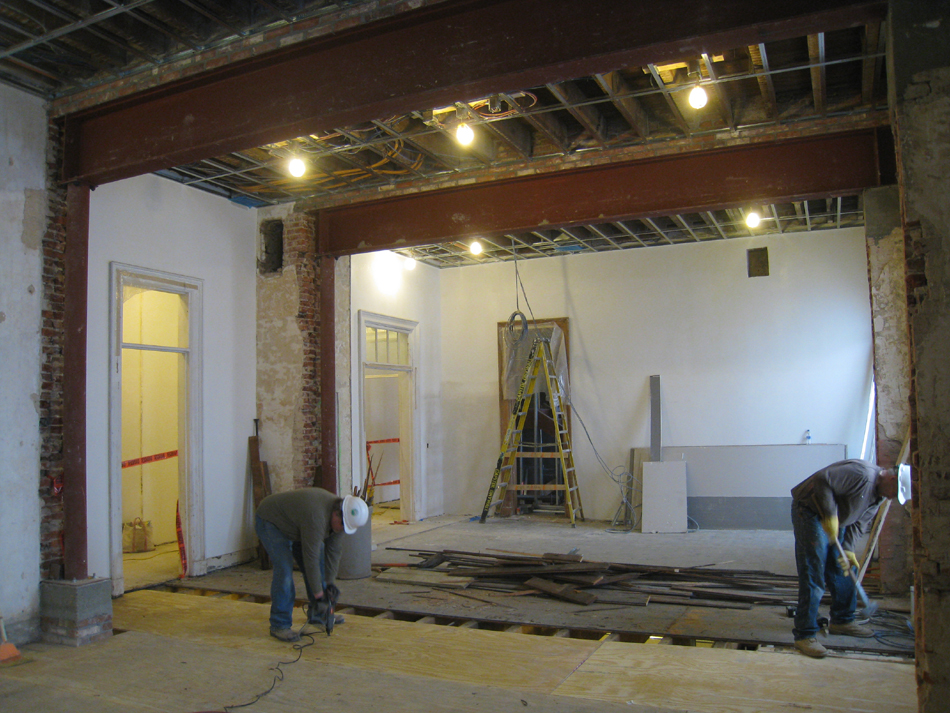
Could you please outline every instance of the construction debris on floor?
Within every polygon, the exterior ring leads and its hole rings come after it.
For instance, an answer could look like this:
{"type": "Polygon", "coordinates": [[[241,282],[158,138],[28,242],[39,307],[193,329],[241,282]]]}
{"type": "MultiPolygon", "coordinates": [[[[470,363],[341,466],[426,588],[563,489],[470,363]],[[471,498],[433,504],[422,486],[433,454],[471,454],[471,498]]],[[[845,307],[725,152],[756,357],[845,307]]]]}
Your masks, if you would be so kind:
{"type": "Polygon", "coordinates": [[[731,609],[751,609],[754,604],[793,605],[797,598],[797,578],[790,576],[750,570],[708,570],[701,567],[679,568],[608,562],[586,562],[580,554],[551,554],[535,555],[516,553],[491,555],[483,553],[448,550],[432,551],[414,550],[412,556],[422,560],[409,567],[399,568],[377,565],[380,580],[439,587],[481,589],[520,595],[532,594],[549,596],[582,605],[597,603],[624,606],[647,606],[650,602],[731,609]]]}

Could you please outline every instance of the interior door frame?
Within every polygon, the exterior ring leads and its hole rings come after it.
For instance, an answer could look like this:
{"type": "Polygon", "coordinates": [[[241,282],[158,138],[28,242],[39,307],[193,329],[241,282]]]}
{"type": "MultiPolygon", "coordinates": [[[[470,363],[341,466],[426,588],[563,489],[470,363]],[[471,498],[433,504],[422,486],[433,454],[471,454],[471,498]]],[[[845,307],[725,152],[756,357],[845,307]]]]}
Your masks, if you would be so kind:
{"type": "Polygon", "coordinates": [[[408,473],[400,475],[400,504],[403,518],[411,522],[418,520],[424,510],[421,504],[425,502],[425,479],[417,476],[421,473],[421,450],[416,446],[421,433],[417,391],[419,382],[416,366],[420,340],[419,322],[358,310],[359,358],[359,379],[357,400],[359,432],[355,457],[360,466],[352,470],[359,473],[359,482],[350,485],[360,487],[367,476],[364,388],[367,369],[405,372],[409,381],[407,389],[400,388],[400,411],[399,415],[400,431],[400,462],[409,464],[408,473]],[[366,351],[366,330],[370,327],[408,334],[409,350],[409,366],[401,366],[368,362],[366,351]],[[404,394],[408,402],[406,413],[401,406],[404,394]]]}
{"type": "Polygon", "coordinates": [[[204,524],[202,402],[202,302],[203,280],[115,262],[110,262],[109,468],[110,559],[113,596],[124,594],[124,577],[122,544],[121,391],[122,355],[123,289],[128,286],[178,294],[188,301],[188,348],[182,351],[186,357],[187,388],[185,392],[185,408],[179,403],[179,434],[186,434],[184,438],[179,435],[179,505],[187,559],[187,576],[198,576],[206,573],[204,524]]]}

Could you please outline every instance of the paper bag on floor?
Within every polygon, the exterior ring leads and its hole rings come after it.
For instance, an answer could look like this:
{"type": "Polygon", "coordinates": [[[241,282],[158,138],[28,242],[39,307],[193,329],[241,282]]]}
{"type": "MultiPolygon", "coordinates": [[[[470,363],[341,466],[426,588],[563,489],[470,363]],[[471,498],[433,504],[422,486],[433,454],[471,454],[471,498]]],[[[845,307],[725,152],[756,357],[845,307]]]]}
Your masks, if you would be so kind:
{"type": "Polygon", "coordinates": [[[153,530],[151,521],[144,521],[140,518],[136,518],[132,521],[123,523],[123,553],[134,553],[154,550],[153,534],[153,530]]]}

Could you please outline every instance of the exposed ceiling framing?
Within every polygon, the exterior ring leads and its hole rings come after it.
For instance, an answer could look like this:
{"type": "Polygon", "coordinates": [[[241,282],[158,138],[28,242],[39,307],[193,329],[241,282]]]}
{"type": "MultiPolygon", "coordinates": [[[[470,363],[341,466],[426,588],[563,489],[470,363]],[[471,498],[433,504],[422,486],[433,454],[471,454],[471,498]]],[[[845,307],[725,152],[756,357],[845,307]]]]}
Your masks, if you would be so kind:
{"type": "MultiPolygon", "coordinates": [[[[702,149],[723,142],[756,141],[887,126],[883,2],[814,3],[788,18],[750,2],[738,2],[722,12],[745,13],[761,24],[756,33],[722,34],[715,52],[672,33],[673,20],[644,29],[627,29],[630,47],[603,45],[602,54],[635,61],[604,71],[570,73],[593,67],[595,62],[566,63],[565,79],[531,84],[532,72],[510,65],[505,76],[523,77],[522,83],[499,83],[475,64],[497,57],[498,49],[485,39],[467,58],[445,57],[422,24],[415,30],[383,27],[392,47],[405,53],[425,40],[434,53],[425,58],[426,81],[440,89],[420,93],[411,107],[383,98],[371,85],[396,85],[393,94],[403,90],[395,73],[360,83],[367,66],[377,66],[381,42],[361,56],[344,45],[350,64],[333,63],[341,86],[366,92],[366,101],[380,109],[370,120],[346,121],[351,115],[321,109],[323,120],[288,117],[290,126],[317,125],[320,130],[233,148],[236,140],[208,138],[203,146],[176,154],[144,145],[136,136],[138,126],[167,117],[173,127],[182,100],[171,94],[162,109],[129,101],[116,107],[118,130],[98,113],[67,122],[96,156],[121,156],[172,180],[254,207],[297,201],[332,204],[376,198],[395,193],[548,170],[572,163],[605,162],[702,149]],[[458,145],[453,132],[461,120],[473,127],[477,139],[469,148],[458,145]],[[686,94],[699,83],[710,97],[703,110],[690,108],[686,94]],[[309,172],[299,180],[288,175],[286,163],[291,155],[305,158],[309,172]],[[90,139],[98,137],[121,146],[110,153],[90,139]],[[426,106],[422,94],[439,99],[426,106]]],[[[168,64],[273,28],[358,5],[359,1],[249,0],[223,2],[219,0],[16,0],[0,5],[0,81],[51,99],[168,64]]],[[[738,217],[748,204],[726,209],[642,216],[631,220],[560,227],[492,236],[482,257],[468,256],[462,243],[412,249],[416,257],[439,267],[505,259],[675,244],[750,235],[738,217]]],[[[757,233],[863,225],[860,196],[852,191],[787,202],[777,194],[758,203],[765,220],[757,233]]],[[[266,80],[251,92],[209,80],[196,83],[195,94],[211,105],[227,100],[259,104],[247,121],[258,123],[267,111],[283,111],[261,87],[274,87],[278,103],[280,84],[328,59],[335,48],[317,43],[309,57],[304,51],[258,67],[266,80]]],[[[591,9],[564,44],[606,42],[597,27],[627,16],[638,3],[605,2],[599,14],[591,9]]],[[[512,23],[502,11],[514,2],[467,3],[472,22],[483,22],[486,36],[512,23]]],[[[518,28],[531,62],[559,62],[544,27],[518,28]]],[[[548,3],[544,9],[554,20],[571,17],[582,3],[548,3]]],[[[129,170],[118,164],[90,170],[108,180],[125,176],[129,170]]],[[[88,175],[86,154],[72,158],[73,176],[88,175]]],[[[723,28],[740,26],[733,15],[722,20],[723,28]]],[[[321,89],[336,91],[331,77],[321,89]]],[[[306,100],[326,102],[319,92],[306,100]]],[[[260,140],[266,132],[245,134],[260,140]]]]}

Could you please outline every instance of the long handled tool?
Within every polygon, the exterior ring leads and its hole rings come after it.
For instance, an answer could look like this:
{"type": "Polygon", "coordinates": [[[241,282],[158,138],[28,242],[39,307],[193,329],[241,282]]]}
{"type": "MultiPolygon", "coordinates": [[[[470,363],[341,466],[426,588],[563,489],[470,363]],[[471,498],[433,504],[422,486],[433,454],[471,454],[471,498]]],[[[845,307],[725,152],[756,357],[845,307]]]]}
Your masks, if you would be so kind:
{"type": "Polygon", "coordinates": [[[866,615],[870,616],[876,611],[877,607],[876,602],[873,608],[865,591],[853,569],[848,562],[843,547],[838,539],[834,537],[834,543],[839,555],[847,564],[846,570],[848,575],[853,581],[859,598],[866,615]]]}

